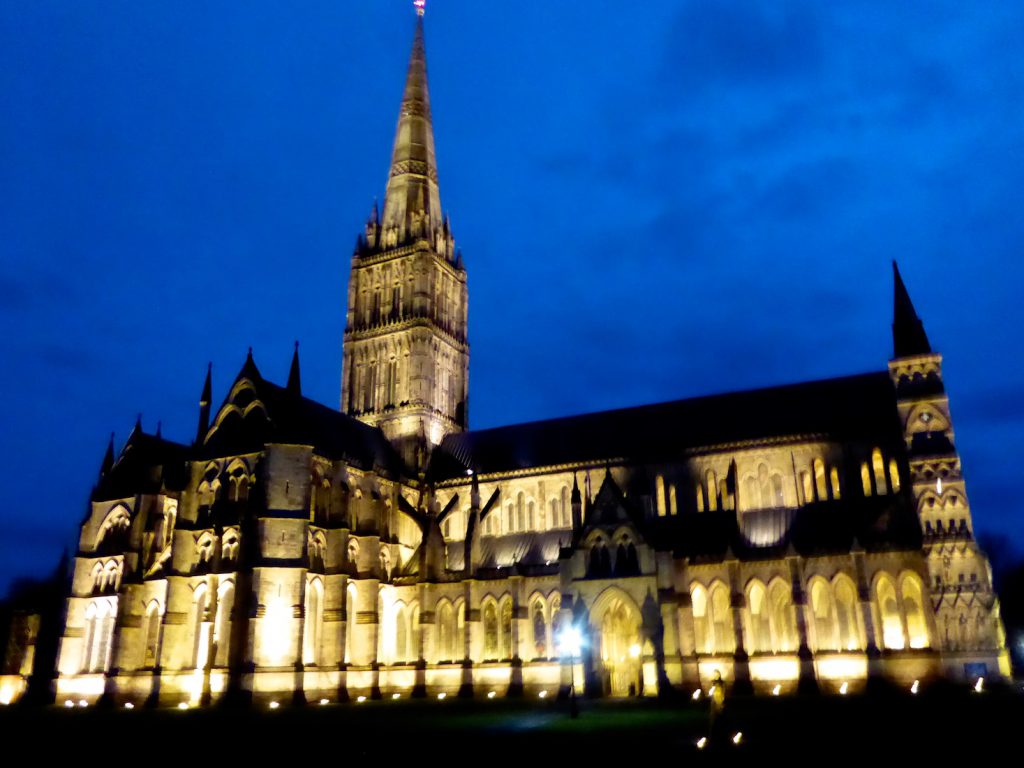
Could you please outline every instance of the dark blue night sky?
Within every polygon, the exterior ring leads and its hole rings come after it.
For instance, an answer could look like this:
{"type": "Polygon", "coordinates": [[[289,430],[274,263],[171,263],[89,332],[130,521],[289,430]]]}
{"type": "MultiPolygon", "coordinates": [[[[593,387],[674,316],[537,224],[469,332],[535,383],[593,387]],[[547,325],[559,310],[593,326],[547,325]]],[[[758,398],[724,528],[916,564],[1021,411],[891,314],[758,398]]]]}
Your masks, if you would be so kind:
{"type": "MultiPolygon", "coordinates": [[[[1002,2],[680,2],[432,0],[427,16],[427,46],[442,195],[470,274],[471,420],[476,427],[884,368],[891,351],[891,258],[897,258],[934,346],[943,352],[957,435],[978,531],[1024,543],[1024,509],[1017,447],[1024,442],[1024,367],[1018,335],[1024,324],[1024,118],[1024,4],[1002,2]]],[[[218,401],[252,345],[265,377],[284,381],[294,338],[301,342],[305,394],[334,406],[338,401],[346,278],[352,243],[384,185],[414,19],[408,0],[224,1],[34,0],[0,4],[0,484],[0,590],[17,574],[44,574],[73,541],[110,432],[122,443],[141,410],[145,427],[185,442],[193,437],[204,368],[212,359],[218,401]]]]}

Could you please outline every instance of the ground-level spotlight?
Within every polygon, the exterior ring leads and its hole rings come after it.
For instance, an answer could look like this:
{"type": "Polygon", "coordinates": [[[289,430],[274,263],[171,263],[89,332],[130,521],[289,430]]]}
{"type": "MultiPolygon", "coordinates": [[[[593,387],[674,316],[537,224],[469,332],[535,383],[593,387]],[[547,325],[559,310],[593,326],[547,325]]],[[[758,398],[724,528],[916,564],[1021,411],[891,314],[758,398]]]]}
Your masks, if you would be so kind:
{"type": "Polygon", "coordinates": [[[124,709],[129,710],[135,709],[134,708],[134,704],[131,702],[126,702],[124,705],[124,709]]]}
{"type": "Polygon", "coordinates": [[[319,704],[322,706],[328,705],[330,702],[330,700],[326,698],[323,698],[319,700],[319,704]]]}
{"type": "Polygon", "coordinates": [[[496,695],[496,692],[492,690],[487,693],[487,698],[490,699],[494,699],[496,695]]]}
{"type": "Polygon", "coordinates": [[[189,704],[185,702],[180,702],[176,707],[180,710],[186,710],[189,708],[189,704]]]}
{"type": "Polygon", "coordinates": [[[737,731],[732,737],[732,741],[734,745],[738,745],[742,742],[743,736],[743,732],[737,731]]]}
{"type": "Polygon", "coordinates": [[[273,710],[274,710],[278,709],[280,705],[278,701],[274,700],[269,703],[269,708],[273,710]]]}
{"type": "Polygon", "coordinates": [[[641,653],[641,647],[638,643],[633,643],[629,648],[629,653],[630,657],[635,659],[639,657],[641,653]]]}
{"type": "Polygon", "coordinates": [[[698,701],[701,697],[703,691],[699,688],[694,690],[691,697],[693,701],[698,701]]]}
{"type": "Polygon", "coordinates": [[[915,695],[919,692],[920,686],[920,680],[914,680],[910,688],[910,692],[915,695]]]}
{"type": "Polygon", "coordinates": [[[361,695],[356,698],[357,703],[363,703],[366,701],[366,697],[362,695],[361,695]]]}
{"type": "Polygon", "coordinates": [[[546,690],[543,690],[538,693],[538,697],[541,699],[545,699],[546,698],[548,693],[546,690]]]}
{"type": "Polygon", "coordinates": [[[772,695],[775,696],[779,696],[781,692],[781,684],[777,684],[773,687],[772,691],[772,695]]]}
{"type": "Polygon", "coordinates": [[[844,681],[841,685],[839,689],[840,695],[846,695],[849,689],[848,682],[844,681]]]}
{"type": "Polygon", "coordinates": [[[391,700],[396,700],[400,699],[400,694],[398,693],[393,693],[391,697],[393,699],[391,700]]]}
{"type": "Polygon", "coordinates": [[[437,699],[439,700],[443,700],[445,699],[447,695],[445,692],[442,692],[437,694],[437,699]]]}
{"type": "Polygon", "coordinates": [[[78,701],[77,705],[79,706],[77,707],[83,708],[88,706],[88,702],[83,699],[78,701]]]}
{"type": "Polygon", "coordinates": [[[64,701],[64,706],[67,708],[73,708],[75,705],[73,701],[69,699],[64,701]]]}
{"type": "Polygon", "coordinates": [[[977,693],[982,693],[984,688],[984,677],[978,677],[978,678],[974,686],[974,691],[977,693]]]}
{"type": "Polygon", "coordinates": [[[707,737],[702,737],[696,741],[696,747],[698,750],[702,750],[706,747],[707,743],[707,737]]]}

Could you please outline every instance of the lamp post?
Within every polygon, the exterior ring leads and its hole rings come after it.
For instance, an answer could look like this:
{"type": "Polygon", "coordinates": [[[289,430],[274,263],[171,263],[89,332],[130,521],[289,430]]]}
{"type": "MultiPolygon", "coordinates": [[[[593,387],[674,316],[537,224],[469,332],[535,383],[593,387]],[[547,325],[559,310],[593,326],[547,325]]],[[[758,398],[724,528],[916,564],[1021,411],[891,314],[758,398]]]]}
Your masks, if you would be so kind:
{"type": "Polygon", "coordinates": [[[582,639],[580,631],[574,626],[569,626],[562,632],[560,645],[564,653],[568,653],[570,660],[570,715],[574,720],[579,715],[575,685],[575,669],[576,659],[580,654],[582,639]]]}

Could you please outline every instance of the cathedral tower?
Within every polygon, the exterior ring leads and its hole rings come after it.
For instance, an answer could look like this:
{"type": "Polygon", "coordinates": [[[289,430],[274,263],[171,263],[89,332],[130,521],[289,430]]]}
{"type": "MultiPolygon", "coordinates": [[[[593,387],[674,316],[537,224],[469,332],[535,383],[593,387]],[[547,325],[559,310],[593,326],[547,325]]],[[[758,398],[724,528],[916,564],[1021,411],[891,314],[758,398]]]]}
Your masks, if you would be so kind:
{"type": "Polygon", "coordinates": [[[467,294],[466,274],[446,217],[442,214],[436,165],[421,13],[418,18],[397,127],[382,216],[376,205],[354,250],[348,290],[347,319],[344,341],[341,410],[380,428],[413,466],[422,466],[430,449],[447,434],[467,428],[468,387],[467,294]]]}
{"type": "Polygon", "coordinates": [[[972,518],[959,457],[955,444],[949,402],[944,386],[941,355],[933,351],[923,325],[914,308],[897,266],[893,261],[894,281],[893,358],[888,365],[897,396],[897,405],[907,447],[913,496],[922,530],[938,639],[948,671],[970,677],[995,672],[976,660],[994,651],[1002,667],[1008,664],[988,560],[975,541],[972,518]]]}

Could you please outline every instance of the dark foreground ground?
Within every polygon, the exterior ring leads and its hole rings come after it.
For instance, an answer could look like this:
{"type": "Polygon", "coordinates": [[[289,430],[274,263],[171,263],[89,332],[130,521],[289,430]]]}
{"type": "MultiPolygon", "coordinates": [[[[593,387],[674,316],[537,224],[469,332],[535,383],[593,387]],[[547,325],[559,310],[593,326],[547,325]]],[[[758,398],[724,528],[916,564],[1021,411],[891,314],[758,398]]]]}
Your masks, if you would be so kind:
{"type": "Polygon", "coordinates": [[[732,698],[711,728],[708,707],[685,700],[580,701],[580,717],[572,719],[567,701],[390,701],[280,709],[160,711],[10,707],[0,712],[0,736],[11,765],[48,764],[56,757],[74,757],[89,765],[255,765],[480,766],[517,764],[529,767],[560,764],[577,766],[745,763],[766,756],[789,764],[842,765],[852,761],[880,765],[914,765],[927,758],[976,768],[993,764],[1020,765],[1024,759],[1024,694],[1019,687],[977,693],[964,689],[880,693],[870,696],[825,696],[732,698]],[[26,750],[24,758],[14,758],[19,746],[26,750]]]}

